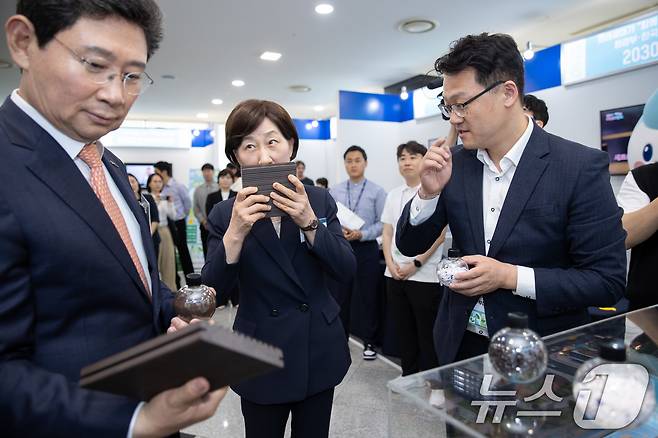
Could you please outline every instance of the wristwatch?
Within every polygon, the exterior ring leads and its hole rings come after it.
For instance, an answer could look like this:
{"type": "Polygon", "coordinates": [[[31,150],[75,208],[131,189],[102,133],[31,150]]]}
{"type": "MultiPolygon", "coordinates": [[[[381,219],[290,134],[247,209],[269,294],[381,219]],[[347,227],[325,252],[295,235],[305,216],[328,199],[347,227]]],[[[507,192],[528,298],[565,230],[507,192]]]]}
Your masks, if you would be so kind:
{"type": "Polygon", "coordinates": [[[306,227],[300,227],[301,230],[305,232],[306,231],[318,230],[317,229],[319,225],[319,222],[317,218],[313,218],[306,227]]]}
{"type": "Polygon", "coordinates": [[[422,263],[419,260],[415,259],[414,258],[413,262],[416,268],[418,268],[422,267],[422,263]]]}

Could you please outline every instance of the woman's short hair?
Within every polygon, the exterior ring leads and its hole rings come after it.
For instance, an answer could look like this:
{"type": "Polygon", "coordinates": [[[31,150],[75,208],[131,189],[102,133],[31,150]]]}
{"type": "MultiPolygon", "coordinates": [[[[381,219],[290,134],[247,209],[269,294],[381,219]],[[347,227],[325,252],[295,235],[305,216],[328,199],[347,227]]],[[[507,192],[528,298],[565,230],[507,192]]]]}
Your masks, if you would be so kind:
{"type": "Polygon", "coordinates": [[[219,183],[220,178],[224,176],[230,176],[233,180],[234,178],[232,172],[227,168],[225,168],[220,171],[218,175],[217,180],[219,183]]]}
{"type": "Polygon", "coordinates": [[[293,140],[293,148],[291,160],[295,157],[299,146],[299,137],[293,121],[289,114],[281,105],[271,101],[251,99],[240,103],[233,109],[226,122],[225,129],[225,153],[230,162],[239,166],[235,152],[242,142],[245,137],[255,131],[264,119],[268,119],[275,124],[285,139],[289,141],[293,140]]]}

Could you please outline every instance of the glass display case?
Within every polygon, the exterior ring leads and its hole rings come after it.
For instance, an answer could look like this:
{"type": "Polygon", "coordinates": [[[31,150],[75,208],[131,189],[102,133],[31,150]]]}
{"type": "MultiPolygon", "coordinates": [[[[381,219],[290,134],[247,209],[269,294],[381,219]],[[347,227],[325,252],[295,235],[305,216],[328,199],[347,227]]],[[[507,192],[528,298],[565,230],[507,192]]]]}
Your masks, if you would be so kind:
{"type": "Polygon", "coordinates": [[[388,406],[389,414],[388,433],[389,437],[512,437],[658,437],[658,412],[656,398],[658,391],[658,305],[548,336],[543,338],[548,352],[548,365],[545,373],[533,382],[524,384],[510,384],[495,373],[487,354],[390,381],[388,406]],[[623,368],[616,368],[604,377],[601,391],[574,391],[573,386],[574,375],[582,364],[598,356],[599,345],[615,339],[624,340],[627,347],[625,366],[629,365],[641,370],[645,377],[644,392],[623,383],[628,374],[623,368]],[[607,403],[616,403],[627,409],[614,409],[612,414],[602,408],[607,403]]]}

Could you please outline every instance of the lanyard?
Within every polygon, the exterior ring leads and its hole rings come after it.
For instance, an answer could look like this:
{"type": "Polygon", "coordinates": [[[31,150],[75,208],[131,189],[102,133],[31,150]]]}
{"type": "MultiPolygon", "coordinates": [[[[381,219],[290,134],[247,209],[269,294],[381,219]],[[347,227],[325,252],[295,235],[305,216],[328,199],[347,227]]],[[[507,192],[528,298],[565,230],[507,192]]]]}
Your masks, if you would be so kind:
{"type": "Polygon", "coordinates": [[[365,187],[367,183],[367,180],[364,180],[363,186],[362,186],[357,199],[356,204],[352,208],[352,203],[349,179],[347,182],[348,208],[352,211],[356,213],[356,209],[357,209],[363,194],[365,187]]]}

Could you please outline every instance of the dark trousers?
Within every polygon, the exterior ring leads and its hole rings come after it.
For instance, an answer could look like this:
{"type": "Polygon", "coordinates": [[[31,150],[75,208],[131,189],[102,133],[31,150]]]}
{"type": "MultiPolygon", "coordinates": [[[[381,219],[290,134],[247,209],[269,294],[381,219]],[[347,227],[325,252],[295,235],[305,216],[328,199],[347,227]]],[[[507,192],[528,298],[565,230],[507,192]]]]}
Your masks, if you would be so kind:
{"type": "Polygon", "coordinates": [[[206,229],[204,225],[200,224],[200,234],[202,245],[204,257],[204,262],[207,257],[207,250],[208,238],[209,234],[207,229],[206,229]]]}
{"type": "Polygon", "coordinates": [[[340,316],[347,335],[350,333],[352,312],[356,312],[353,318],[359,322],[364,343],[375,343],[378,328],[381,303],[380,291],[379,287],[380,283],[381,271],[379,261],[379,249],[376,241],[354,241],[350,242],[356,256],[357,266],[355,277],[351,285],[341,285],[343,289],[339,303],[341,307],[340,316]],[[353,309],[352,302],[356,304],[356,309],[353,309]]]}
{"type": "Polygon", "coordinates": [[[488,352],[489,338],[479,335],[467,330],[466,329],[455,359],[455,362],[483,354],[488,352]]]}
{"type": "Polygon", "coordinates": [[[443,289],[438,283],[428,283],[412,281],[403,281],[386,277],[388,304],[392,308],[393,320],[398,339],[402,370],[403,376],[430,369],[438,366],[433,340],[433,326],[437,313],[443,289]]]}
{"type": "Polygon", "coordinates": [[[187,244],[186,219],[182,219],[172,222],[170,220],[169,225],[173,240],[178,252],[183,271],[185,275],[194,272],[193,266],[187,244]]]}
{"type": "Polygon", "coordinates": [[[283,438],[288,417],[292,414],[291,431],[291,438],[304,438],[311,437],[316,438],[328,437],[333,399],[334,387],[297,402],[280,404],[264,405],[256,404],[241,398],[241,405],[245,424],[246,438],[283,438]]]}

